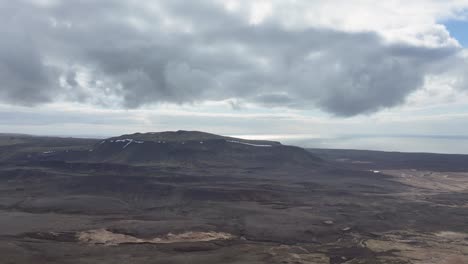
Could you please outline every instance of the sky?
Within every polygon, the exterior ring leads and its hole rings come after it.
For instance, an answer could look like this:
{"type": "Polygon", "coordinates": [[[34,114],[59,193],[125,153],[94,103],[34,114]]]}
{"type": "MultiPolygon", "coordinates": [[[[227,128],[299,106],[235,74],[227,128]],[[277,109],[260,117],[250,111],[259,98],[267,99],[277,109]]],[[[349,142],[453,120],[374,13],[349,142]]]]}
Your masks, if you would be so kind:
{"type": "Polygon", "coordinates": [[[468,21],[464,20],[450,20],[443,23],[443,24],[450,33],[453,38],[454,38],[458,41],[461,46],[466,47],[468,46],[468,21]]]}
{"type": "Polygon", "coordinates": [[[73,1],[51,0],[0,0],[0,132],[47,135],[103,137],[136,132],[176,130],[197,130],[249,138],[267,138],[309,147],[345,148],[452,153],[468,153],[468,0],[393,0],[385,1],[363,0],[194,0],[190,1],[176,0],[142,1],[131,0],[73,1]]]}

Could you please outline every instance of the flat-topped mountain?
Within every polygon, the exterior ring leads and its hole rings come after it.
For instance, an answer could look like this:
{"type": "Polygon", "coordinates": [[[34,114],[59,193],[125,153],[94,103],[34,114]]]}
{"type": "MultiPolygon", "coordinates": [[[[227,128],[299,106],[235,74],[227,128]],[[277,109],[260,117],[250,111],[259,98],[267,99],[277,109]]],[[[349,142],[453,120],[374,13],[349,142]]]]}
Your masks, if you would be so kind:
{"type": "Polygon", "coordinates": [[[96,143],[86,156],[87,160],[93,162],[123,163],[134,164],[172,164],[188,163],[195,164],[203,164],[236,166],[240,165],[257,166],[272,166],[290,164],[312,165],[321,160],[300,147],[286,146],[274,141],[254,140],[248,140],[195,131],[177,131],[175,132],[143,133],[138,133],[109,138],[96,143]]]}
{"type": "Polygon", "coordinates": [[[0,137],[0,145],[5,150],[0,157],[0,161],[55,161],[87,163],[101,163],[135,165],[149,165],[186,166],[199,165],[255,167],[274,167],[288,165],[314,166],[320,163],[321,159],[301,148],[293,146],[287,146],[275,141],[259,140],[249,140],[212,134],[198,131],[179,131],[144,133],[137,133],[108,138],[103,140],[50,137],[18,136],[6,136],[0,137]]]}
{"type": "Polygon", "coordinates": [[[135,141],[134,143],[139,143],[137,141],[165,143],[181,143],[193,141],[199,142],[204,141],[228,141],[240,143],[244,144],[248,144],[266,147],[281,145],[281,143],[275,141],[257,140],[249,140],[231,137],[228,137],[209,133],[197,131],[189,131],[180,130],[176,131],[155,132],[145,133],[137,133],[110,138],[107,140],[120,142],[125,141],[135,141]]]}

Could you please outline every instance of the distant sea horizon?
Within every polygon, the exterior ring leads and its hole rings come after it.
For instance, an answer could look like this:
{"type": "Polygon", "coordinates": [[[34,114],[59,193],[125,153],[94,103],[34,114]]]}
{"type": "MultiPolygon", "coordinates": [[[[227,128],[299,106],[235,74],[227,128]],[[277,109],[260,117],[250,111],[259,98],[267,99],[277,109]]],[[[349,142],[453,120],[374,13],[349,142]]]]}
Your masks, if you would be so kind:
{"type": "MultiPolygon", "coordinates": [[[[296,135],[266,135],[263,139],[279,141],[285,144],[299,146],[305,148],[343,149],[369,150],[395,152],[417,152],[430,153],[453,154],[468,154],[468,136],[446,135],[342,135],[323,137],[318,136],[296,135]]],[[[238,135],[248,139],[262,139],[262,135],[238,135]]]]}

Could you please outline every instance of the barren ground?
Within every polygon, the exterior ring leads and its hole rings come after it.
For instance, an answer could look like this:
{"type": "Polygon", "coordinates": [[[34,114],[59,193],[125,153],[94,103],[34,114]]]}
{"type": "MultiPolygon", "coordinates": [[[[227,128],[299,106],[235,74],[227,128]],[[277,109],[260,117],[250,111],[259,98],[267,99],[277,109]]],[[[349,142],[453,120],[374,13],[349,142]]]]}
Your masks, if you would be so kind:
{"type": "MultiPolygon", "coordinates": [[[[319,263],[369,263],[459,264],[468,263],[468,173],[461,164],[460,157],[448,167],[434,167],[434,162],[420,158],[413,165],[389,160],[375,153],[370,156],[333,154],[318,152],[326,160],[322,165],[309,167],[288,166],[266,167],[245,167],[226,164],[209,167],[191,165],[175,167],[168,165],[140,166],[101,164],[45,162],[23,163],[3,163],[0,169],[0,263],[186,263],[319,263]]],[[[414,155],[400,154],[400,160],[415,160],[414,155]]]]}

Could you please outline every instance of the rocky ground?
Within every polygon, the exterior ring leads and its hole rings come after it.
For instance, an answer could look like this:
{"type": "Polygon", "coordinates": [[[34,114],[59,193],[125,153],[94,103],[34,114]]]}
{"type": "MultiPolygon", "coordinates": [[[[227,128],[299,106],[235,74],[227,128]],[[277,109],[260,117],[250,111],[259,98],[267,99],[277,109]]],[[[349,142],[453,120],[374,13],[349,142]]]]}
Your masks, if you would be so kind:
{"type": "MultiPolygon", "coordinates": [[[[389,158],[387,153],[367,155],[354,153],[311,151],[315,156],[310,166],[297,163],[304,154],[294,148],[295,161],[265,166],[265,158],[255,167],[250,162],[203,164],[185,161],[176,166],[171,162],[144,164],[68,161],[38,159],[36,155],[50,155],[49,145],[32,145],[23,139],[13,138],[13,143],[0,146],[4,159],[0,167],[0,263],[295,263],[382,263],[455,264],[468,263],[468,172],[463,169],[462,156],[455,156],[451,167],[434,167],[433,157],[398,154],[396,159],[416,161],[413,169],[408,162],[396,162],[395,154],[389,158]],[[12,149],[21,153],[11,153],[12,149]]],[[[48,139],[62,151],[87,151],[100,141],[74,141],[69,143],[48,139]]],[[[236,156],[245,151],[248,156],[265,143],[247,142],[240,150],[236,144],[236,156]]]]}

